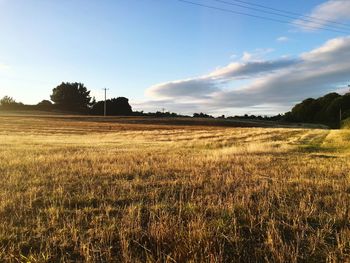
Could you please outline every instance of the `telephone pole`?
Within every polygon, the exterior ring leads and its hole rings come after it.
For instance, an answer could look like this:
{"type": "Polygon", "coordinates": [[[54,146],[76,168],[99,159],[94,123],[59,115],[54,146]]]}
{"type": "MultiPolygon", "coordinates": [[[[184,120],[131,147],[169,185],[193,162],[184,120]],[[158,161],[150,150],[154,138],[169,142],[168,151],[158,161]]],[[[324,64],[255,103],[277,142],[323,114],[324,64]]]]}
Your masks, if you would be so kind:
{"type": "Polygon", "coordinates": [[[104,116],[108,115],[107,114],[107,90],[109,89],[105,88],[103,89],[104,91],[104,116]]]}

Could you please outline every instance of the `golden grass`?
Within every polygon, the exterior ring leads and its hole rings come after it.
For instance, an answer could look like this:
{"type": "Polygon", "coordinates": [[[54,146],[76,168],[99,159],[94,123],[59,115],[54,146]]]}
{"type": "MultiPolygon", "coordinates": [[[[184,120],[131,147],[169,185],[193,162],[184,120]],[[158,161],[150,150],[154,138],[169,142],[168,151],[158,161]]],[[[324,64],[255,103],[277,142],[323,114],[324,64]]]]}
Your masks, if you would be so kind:
{"type": "Polygon", "coordinates": [[[128,124],[87,120],[73,120],[68,118],[0,117],[0,262],[345,262],[350,260],[350,131],[262,128],[230,128],[187,126],[162,126],[155,124],[128,124]]]}

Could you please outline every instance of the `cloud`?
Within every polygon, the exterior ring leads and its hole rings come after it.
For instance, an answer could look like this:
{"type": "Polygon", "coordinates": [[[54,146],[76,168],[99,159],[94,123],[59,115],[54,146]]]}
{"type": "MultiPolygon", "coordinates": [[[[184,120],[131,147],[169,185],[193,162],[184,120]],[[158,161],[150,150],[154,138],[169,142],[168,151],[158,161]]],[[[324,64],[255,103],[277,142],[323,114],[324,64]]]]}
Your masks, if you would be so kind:
{"type": "Polygon", "coordinates": [[[301,28],[305,30],[314,30],[328,25],[334,27],[338,27],[339,30],[344,29],[342,30],[347,30],[350,28],[345,25],[337,23],[348,20],[350,19],[350,0],[329,0],[315,7],[311,12],[312,13],[307,14],[308,18],[300,19],[293,22],[301,28]]]}
{"type": "Polygon", "coordinates": [[[298,59],[282,58],[277,60],[245,62],[236,62],[215,70],[207,75],[202,76],[195,78],[174,81],[158,84],[151,87],[146,91],[146,95],[156,98],[163,99],[176,98],[209,99],[211,93],[220,92],[223,87],[233,80],[241,80],[248,79],[260,76],[264,74],[272,73],[285,68],[289,67],[298,63],[298,59]]]}
{"type": "Polygon", "coordinates": [[[267,48],[265,49],[256,49],[252,52],[244,52],[242,56],[241,61],[245,62],[250,61],[257,61],[261,60],[268,54],[273,52],[275,50],[271,48],[267,48]]]}
{"type": "Polygon", "coordinates": [[[299,62],[297,59],[289,58],[282,58],[275,60],[255,61],[242,63],[240,62],[232,63],[225,67],[218,69],[208,75],[215,79],[220,79],[223,81],[229,81],[235,79],[247,79],[259,76],[263,74],[270,73],[295,65],[299,62]]]}
{"type": "Polygon", "coordinates": [[[276,41],[281,42],[285,42],[289,41],[289,38],[284,36],[282,36],[278,38],[277,37],[276,41]]]}
{"type": "MultiPolygon", "coordinates": [[[[350,76],[350,37],[331,39],[321,46],[308,52],[302,53],[297,58],[284,57],[277,59],[245,62],[239,61],[215,70],[209,74],[189,79],[173,81],[155,85],[148,89],[147,94],[154,98],[157,105],[179,112],[188,113],[200,110],[206,112],[225,113],[230,112],[234,114],[243,110],[254,109],[262,114],[275,112],[276,113],[286,111],[295,103],[311,96],[316,97],[331,91],[339,90],[339,86],[347,86],[350,76]],[[262,105],[266,105],[262,108],[258,108],[262,105]]],[[[155,102],[149,102],[150,106],[155,102]]]]}
{"type": "Polygon", "coordinates": [[[153,86],[145,92],[146,94],[152,97],[161,98],[171,98],[175,97],[190,98],[206,97],[206,95],[220,90],[216,86],[217,84],[213,78],[206,76],[203,77],[195,78],[175,81],[164,83],[158,84],[153,86]]]}
{"type": "Polygon", "coordinates": [[[255,80],[251,83],[237,90],[222,91],[216,94],[215,99],[209,103],[213,105],[233,105],[243,107],[258,105],[264,103],[281,104],[290,105],[307,97],[321,95],[328,91],[336,90],[339,83],[344,83],[349,81],[350,64],[350,38],[347,37],[330,40],[322,46],[307,53],[301,54],[300,58],[301,62],[289,68],[255,80]]]}

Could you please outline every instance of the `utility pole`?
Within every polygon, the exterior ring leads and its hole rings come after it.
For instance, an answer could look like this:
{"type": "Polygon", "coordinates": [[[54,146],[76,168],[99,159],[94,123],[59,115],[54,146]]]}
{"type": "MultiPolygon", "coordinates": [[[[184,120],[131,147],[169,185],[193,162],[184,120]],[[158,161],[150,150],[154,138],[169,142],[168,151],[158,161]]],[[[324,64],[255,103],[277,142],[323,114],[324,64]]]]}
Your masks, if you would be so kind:
{"type": "Polygon", "coordinates": [[[104,116],[108,115],[107,114],[107,90],[109,89],[105,88],[103,89],[104,91],[104,98],[105,96],[104,101],[104,116]]]}

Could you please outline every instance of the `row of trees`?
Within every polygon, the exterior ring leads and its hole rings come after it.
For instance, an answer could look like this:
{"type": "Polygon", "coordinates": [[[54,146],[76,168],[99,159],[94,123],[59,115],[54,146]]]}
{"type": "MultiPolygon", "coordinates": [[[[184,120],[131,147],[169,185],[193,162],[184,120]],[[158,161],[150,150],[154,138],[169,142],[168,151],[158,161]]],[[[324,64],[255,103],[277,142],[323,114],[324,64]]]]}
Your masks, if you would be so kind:
{"type": "MultiPolygon", "coordinates": [[[[104,111],[104,101],[100,101],[96,102],[96,100],[90,96],[90,91],[81,83],[74,83],[64,82],[55,88],[54,88],[50,97],[51,100],[44,100],[36,105],[26,105],[16,102],[13,98],[6,96],[0,100],[0,108],[7,110],[26,110],[30,109],[37,110],[55,110],[79,113],[86,113],[99,115],[103,115],[104,111]]],[[[133,112],[131,107],[127,98],[123,97],[116,98],[113,98],[106,101],[107,115],[131,115],[133,112]]]]}
{"type": "MultiPolygon", "coordinates": [[[[57,87],[53,89],[52,95],[50,97],[53,102],[61,109],[73,111],[84,112],[88,112],[92,114],[101,115],[104,113],[104,107],[105,101],[100,101],[96,102],[96,100],[90,96],[90,91],[81,83],[63,83],[57,87]]],[[[106,101],[106,107],[108,115],[132,115],[132,108],[129,103],[128,99],[124,97],[119,97],[117,98],[113,98],[106,101]]]]}
{"type": "Polygon", "coordinates": [[[320,123],[335,127],[339,126],[340,118],[345,119],[350,117],[350,92],[342,96],[337,93],[330,93],[324,96],[317,99],[309,98],[294,106],[292,110],[284,115],[284,118],[286,121],[299,122],[320,123]]]}
{"type": "MultiPolygon", "coordinates": [[[[330,93],[317,99],[309,98],[294,106],[291,111],[283,115],[278,115],[273,117],[249,116],[248,115],[242,116],[228,117],[228,119],[235,118],[240,118],[262,120],[267,120],[297,122],[322,123],[334,127],[339,127],[340,117],[343,119],[350,118],[350,92],[342,96],[337,93],[330,93]]],[[[26,110],[30,109],[43,110],[56,110],[99,115],[103,115],[104,111],[104,101],[97,101],[91,97],[90,92],[82,83],[74,82],[76,83],[63,82],[53,90],[49,100],[44,100],[36,105],[25,105],[16,101],[10,97],[6,96],[0,100],[0,108],[12,110],[26,110]]],[[[164,112],[149,113],[137,112],[133,112],[131,107],[127,98],[123,97],[119,97],[106,100],[107,115],[131,115],[163,117],[185,117],[176,113],[164,112]]],[[[213,118],[213,116],[200,112],[202,113],[194,113],[192,117],[203,118],[213,118]]],[[[219,118],[225,118],[224,115],[219,118]]]]}

